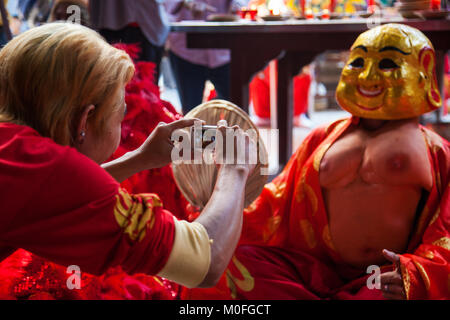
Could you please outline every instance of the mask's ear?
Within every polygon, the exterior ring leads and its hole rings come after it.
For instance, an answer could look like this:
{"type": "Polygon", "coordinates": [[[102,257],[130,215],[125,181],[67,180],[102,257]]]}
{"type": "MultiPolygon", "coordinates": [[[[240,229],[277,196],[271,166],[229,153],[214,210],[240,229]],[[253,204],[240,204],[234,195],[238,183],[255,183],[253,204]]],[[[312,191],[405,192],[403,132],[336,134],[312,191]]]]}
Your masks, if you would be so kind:
{"type": "Polygon", "coordinates": [[[442,102],[437,82],[435,67],[436,67],[436,63],[435,52],[429,47],[425,47],[420,51],[419,56],[419,62],[425,72],[426,78],[428,82],[429,80],[430,85],[427,89],[427,96],[430,106],[434,109],[441,107],[442,102]]]}

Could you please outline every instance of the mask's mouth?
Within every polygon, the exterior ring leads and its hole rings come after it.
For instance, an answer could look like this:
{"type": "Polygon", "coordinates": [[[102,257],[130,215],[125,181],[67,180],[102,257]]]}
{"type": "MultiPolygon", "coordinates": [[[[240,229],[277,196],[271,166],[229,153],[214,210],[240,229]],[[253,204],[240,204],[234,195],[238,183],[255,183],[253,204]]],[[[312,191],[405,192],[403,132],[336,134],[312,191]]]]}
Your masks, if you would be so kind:
{"type": "Polygon", "coordinates": [[[359,108],[364,110],[367,111],[374,111],[379,109],[383,106],[381,105],[376,107],[370,108],[362,106],[358,104],[356,104],[359,108]]]}
{"type": "Polygon", "coordinates": [[[358,91],[362,96],[371,98],[379,95],[383,92],[383,88],[376,86],[379,88],[370,89],[366,89],[361,86],[358,85],[357,88],[358,91]]]}

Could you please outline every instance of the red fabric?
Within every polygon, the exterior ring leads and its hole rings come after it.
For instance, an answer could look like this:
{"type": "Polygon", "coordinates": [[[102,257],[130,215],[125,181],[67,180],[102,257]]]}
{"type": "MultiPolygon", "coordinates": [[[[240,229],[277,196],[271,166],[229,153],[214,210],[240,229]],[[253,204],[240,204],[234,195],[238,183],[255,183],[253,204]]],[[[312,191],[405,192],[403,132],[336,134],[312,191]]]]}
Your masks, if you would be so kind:
{"type": "Polygon", "coordinates": [[[0,300],[6,300],[18,299],[39,300],[122,300],[163,300],[170,300],[176,298],[178,288],[168,281],[157,277],[152,277],[141,274],[130,276],[123,271],[121,267],[110,268],[101,276],[95,276],[85,273],[81,274],[81,290],[68,290],[66,283],[69,276],[66,272],[66,268],[33,255],[25,250],[19,249],[7,259],[0,263],[0,300]]]}
{"type": "MultiPolygon", "coordinates": [[[[261,118],[270,118],[270,75],[269,66],[256,75],[250,83],[249,87],[250,99],[253,103],[253,107],[256,115],[261,118]]],[[[308,97],[311,80],[311,75],[304,73],[302,73],[294,77],[293,81],[294,91],[294,116],[298,116],[306,112],[308,107],[308,97]]]]}
{"type": "MultiPolygon", "coordinates": [[[[213,289],[195,289],[184,291],[185,298],[206,299],[210,297],[226,299],[232,298],[251,299],[375,299],[381,298],[379,290],[368,290],[366,287],[367,271],[347,267],[335,250],[330,236],[328,222],[319,182],[318,164],[327,149],[358,118],[337,121],[327,127],[318,128],[311,133],[292,157],[282,173],[264,188],[259,198],[244,211],[243,231],[240,244],[224,276],[217,287],[213,289]]],[[[425,128],[421,128],[428,146],[430,163],[432,164],[434,184],[411,238],[407,250],[401,257],[403,279],[408,299],[449,299],[450,249],[449,170],[450,166],[450,146],[448,142],[425,128]]],[[[386,265],[384,271],[392,269],[391,265],[386,265]]]]}
{"type": "MultiPolygon", "coordinates": [[[[366,285],[366,279],[369,275],[364,275],[352,281],[339,276],[332,264],[319,260],[314,256],[303,251],[276,247],[254,246],[241,245],[235,253],[234,261],[229,265],[227,282],[233,299],[253,299],[262,300],[266,299],[285,300],[295,299],[300,300],[339,299],[367,299],[376,300],[383,299],[381,291],[368,289],[366,285]],[[245,285],[242,285],[238,276],[242,277],[244,265],[254,281],[254,285],[251,291],[246,291],[245,285]]],[[[247,280],[244,275],[242,284],[247,280]]]]}
{"type": "MultiPolygon", "coordinates": [[[[170,103],[160,99],[160,93],[159,88],[154,82],[155,68],[155,64],[150,62],[138,62],[136,65],[136,73],[132,80],[128,85],[126,89],[126,95],[127,113],[122,124],[122,137],[120,145],[118,149],[114,154],[111,159],[117,158],[128,152],[136,149],[141,145],[157,125],[161,122],[169,123],[175,120],[181,119],[181,116],[170,103]]],[[[189,205],[177,187],[173,175],[171,165],[162,168],[144,171],[137,174],[131,177],[122,183],[122,187],[126,188],[131,193],[149,192],[158,194],[167,210],[171,211],[178,219],[189,219],[190,211],[186,209],[189,205]]],[[[139,52],[139,47],[132,45],[125,45],[121,44],[115,46],[127,51],[131,56],[136,58],[139,52]]]]}
{"type": "Polygon", "coordinates": [[[217,98],[217,93],[215,89],[214,89],[210,91],[208,96],[207,101],[210,101],[216,98],[217,98]]]}
{"type": "Polygon", "coordinates": [[[311,76],[306,73],[302,73],[294,78],[294,115],[297,116],[307,112],[308,106],[309,89],[311,82],[311,76]]]}
{"type": "Polygon", "coordinates": [[[444,87],[443,114],[445,115],[449,114],[450,105],[448,105],[448,101],[450,98],[450,57],[448,53],[446,56],[445,54],[444,79],[444,87]]]}
{"type": "Polygon", "coordinates": [[[174,222],[171,214],[155,203],[159,201],[155,195],[143,194],[130,196],[125,192],[119,192],[119,186],[115,180],[100,167],[92,161],[71,148],[58,145],[49,139],[40,137],[36,131],[28,127],[5,123],[0,125],[0,179],[4,187],[0,196],[0,201],[9,209],[0,215],[0,223],[3,227],[0,232],[2,260],[11,253],[10,248],[22,248],[63,265],[77,264],[84,273],[103,274],[108,267],[121,265],[127,272],[134,273],[143,272],[155,275],[164,265],[170,253],[174,236],[174,222]],[[138,224],[144,217],[144,212],[148,212],[153,225],[143,231],[143,237],[138,240],[132,239],[128,229],[132,220],[138,224]],[[118,202],[125,196],[133,206],[123,207],[129,217],[120,226],[116,214],[118,202]]]}
{"type": "Polygon", "coordinates": [[[258,73],[252,80],[249,85],[249,91],[250,99],[253,103],[253,107],[256,115],[261,118],[270,118],[270,78],[269,67],[266,67],[263,72],[258,73]]]}

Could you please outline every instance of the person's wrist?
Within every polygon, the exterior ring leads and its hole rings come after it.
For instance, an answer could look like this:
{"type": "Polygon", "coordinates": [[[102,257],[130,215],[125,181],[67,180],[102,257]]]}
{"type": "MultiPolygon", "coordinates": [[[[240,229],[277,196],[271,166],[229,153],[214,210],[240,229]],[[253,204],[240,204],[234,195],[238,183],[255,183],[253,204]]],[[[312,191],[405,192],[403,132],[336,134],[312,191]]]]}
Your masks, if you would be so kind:
{"type": "Polygon", "coordinates": [[[245,165],[227,164],[223,164],[219,169],[219,173],[222,174],[227,175],[234,174],[247,178],[250,172],[249,168],[245,165]]]}
{"type": "Polygon", "coordinates": [[[139,172],[153,168],[152,167],[152,162],[145,158],[145,154],[139,147],[138,149],[131,151],[126,154],[129,159],[130,165],[134,168],[136,172],[139,172]]]}

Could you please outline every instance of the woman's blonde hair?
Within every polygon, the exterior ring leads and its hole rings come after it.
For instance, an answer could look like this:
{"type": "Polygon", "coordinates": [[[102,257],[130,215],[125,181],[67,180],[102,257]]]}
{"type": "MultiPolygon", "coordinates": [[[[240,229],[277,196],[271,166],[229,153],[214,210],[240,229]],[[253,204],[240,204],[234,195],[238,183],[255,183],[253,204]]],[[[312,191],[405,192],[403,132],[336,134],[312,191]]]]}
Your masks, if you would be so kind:
{"type": "Polygon", "coordinates": [[[93,104],[96,108],[88,120],[90,125],[99,133],[104,130],[105,120],[120,107],[118,96],[119,89],[124,87],[131,79],[134,73],[134,66],[130,58],[126,53],[111,46],[94,31],[82,26],[69,23],[52,23],[32,29],[13,39],[0,52],[0,122],[11,122],[30,126],[39,132],[42,136],[49,137],[59,144],[72,145],[76,136],[77,125],[85,108],[93,104]]]}

